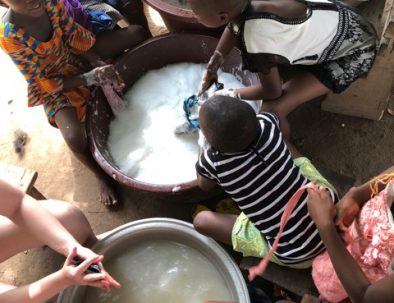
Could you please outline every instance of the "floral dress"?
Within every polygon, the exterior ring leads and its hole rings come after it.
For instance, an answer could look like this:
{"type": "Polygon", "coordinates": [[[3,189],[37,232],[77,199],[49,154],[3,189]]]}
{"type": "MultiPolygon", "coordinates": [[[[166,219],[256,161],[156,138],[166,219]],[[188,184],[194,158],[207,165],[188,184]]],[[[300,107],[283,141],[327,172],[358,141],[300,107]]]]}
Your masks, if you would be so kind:
{"type": "Polygon", "coordinates": [[[51,0],[44,0],[47,13],[52,26],[51,38],[47,41],[40,41],[29,35],[21,28],[14,24],[2,21],[0,25],[0,46],[11,58],[24,76],[28,84],[28,107],[43,105],[47,116],[50,123],[55,126],[54,116],[58,110],[67,107],[75,108],[79,121],[83,121],[86,110],[86,103],[90,94],[90,90],[84,86],[63,90],[62,78],[80,74],[86,71],[83,63],[77,55],[88,51],[96,41],[93,34],[75,22],[65,9],[61,1],[51,0]]]}
{"type": "MultiPolygon", "coordinates": [[[[394,225],[392,213],[390,209],[394,200],[394,180],[390,180],[385,189],[366,203],[361,210],[358,217],[349,228],[346,232],[345,239],[348,244],[347,249],[356,261],[370,282],[375,282],[393,273],[394,247],[394,225]]],[[[313,264],[313,268],[312,275],[316,286],[323,298],[331,302],[339,302],[348,297],[348,296],[335,272],[327,252],[316,258],[313,264]]]]}

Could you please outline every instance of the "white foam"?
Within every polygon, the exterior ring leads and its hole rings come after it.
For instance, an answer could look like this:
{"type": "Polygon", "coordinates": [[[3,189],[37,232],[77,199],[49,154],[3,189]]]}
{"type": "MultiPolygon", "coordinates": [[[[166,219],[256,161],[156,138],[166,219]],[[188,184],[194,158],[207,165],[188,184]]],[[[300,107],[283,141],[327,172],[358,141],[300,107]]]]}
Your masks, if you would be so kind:
{"type": "MultiPolygon", "coordinates": [[[[196,176],[194,165],[198,157],[197,133],[186,135],[174,135],[174,129],[185,120],[182,106],[184,98],[191,96],[199,90],[201,81],[205,68],[203,64],[182,63],[166,66],[158,70],[149,71],[125,94],[125,98],[129,103],[127,110],[119,114],[111,124],[108,145],[110,153],[115,162],[124,173],[137,180],[153,184],[177,184],[194,180],[196,176]]],[[[219,72],[219,81],[223,83],[226,88],[238,88],[243,86],[232,74],[219,72]]]]}
{"type": "Polygon", "coordinates": [[[84,302],[105,303],[161,303],[165,302],[178,303],[201,303],[207,300],[219,300],[228,301],[232,299],[224,279],[211,262],[203,255],[195,249],[172,241],[158,240],[154,241],[145,241],[132,247],[114,259],[105,264],[107,270],[122,284],[122,288],[114,290],[109,294],[89,287],[84,302]]]}

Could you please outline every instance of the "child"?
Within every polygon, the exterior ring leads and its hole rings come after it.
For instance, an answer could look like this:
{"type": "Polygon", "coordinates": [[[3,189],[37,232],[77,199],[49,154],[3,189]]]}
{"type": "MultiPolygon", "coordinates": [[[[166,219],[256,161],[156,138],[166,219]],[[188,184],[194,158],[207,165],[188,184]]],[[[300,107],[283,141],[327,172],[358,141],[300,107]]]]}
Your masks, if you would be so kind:
{"type": "Polygon", "coordinates": [[[59,128],[67,144],[78,159],[82,162],[95,174],[99,181],[101,190],[101,198],[104,204],[109,205],[116,204],[118,199],[113,187],[113,180],[102,171],[94,160],[89,150],[83,121],[90,92],[88,86],[105,85],[119,82],[119,77],[112,65],[105,65],[102,60],[120,53],[125,49],[133,46],[145,39],[146,35],[144,29],[137,27],[132,27],[106,35],[106,39],[101,39],[100,43],[96,45],[93,34],[75,22],[65,10],[62,1],[54,0],[2,0],[8,8],[0,24],[0,46],[8,54],[25,77],[28,83],[28,106],[34,106],[43,105],[50,124],[59,128]],[[88,61],[93,69],[89,71],[84,63],[88,61]]]}
{"type": "MultiPolygon", "coordinates": [[[[224,243],[233,244],[234,250],[243,252],[245,256],[262,257],[266,255],[279,230],[280,220],[287,202],[299,188],[313,180],[326,187],[332,199],[336,202],[336,194],[328,182],[318,172],[308,159],[301,156],[291,144],[286,145],[281,134],[277,117],[269,112],[256,116],[251,106],[234,98],[223,96],[213,96],[201,106],[199,117],[201,129],[211,147],[201,153],[196,167],[199,186],[204,190],[208,190],[219,184],[238,205],[243,212],[240,216],[203,211],[197,214],[193,222],[196,229],[200,232],[224,243]]],[[[308,213],[306,204],[307,196],[306,191],[301,197],[288,222],[280,239],[278,248],[271,261],[281,265],[299,268],[310,267],[312,259],[324,250],[324,246],[308,213]]]]}
{"type": "Polygon", "coordinates": [[[0,302],[27,303],[37,303],[44,302],[71,285],[87,285],[100,288],[109,291],[112,287],[119,288],[120,284],[113,279],[104,269],[101,263],[103,256],[99,256],[79,243],[89,246],[93,245],[97,240],[86,218],[81,211],[66,202],[58,201],[37,201],[0,179],[0,262],[5,260],[20,252],[36,247],[47,245],[67,258],[64,267],[56,272],[28,285],[17,287],[0,282],[0,302]],[[85,274],[87,268],[94,263],[99,264],[101,273],[85,274]],[[72,261],[75,255],[86,261],[75,267],[72,261]]]}
{"type": "Polygon", "coordinates": [[[394,199],[394,166],[381,175],[371,181],[350,190],[334,208],[331,199],[325,192],[309,190],[308,208],[311,216],[317,227],[328,252],[315,259],[313,266],[313,277],[316,285],[322,296],[332,302],[340,302],[348,296],[352,302],[361,302],[365,303],[374,302],[384,303],[394,302],[394,229],[392,212],[394,199]],[[347,249],[337,230],[335,225],[346,231],[347,249]]]}
{"type": "Polygon", "coordinates": [[[259,73],[260,84],[234,90],[242,99],[255,100],[260,99],[276,101],[265,103],[266,108],[276,113],[279,117],[283,134],[288,138],[290,132],[286,116],[302,103],[330,92],[339,93],[343,91],[353,82],[360,77],[366,76],[372,65],[376,52],[376,35],[373,26],[351,9],[340,2],[324,0],[319,1],[279,0],[265,1],[235,0],[190,0],[192,10],[201,23],[209,27],[216,27],[228,24],[208,65],[202,86],[202,92],[217,78],[217,71],[224,61],[225,57],[236,44],[241,50],[244,68],[259,73]],[[305,71],[284,84],[283,87],[278,71],[277,65],[305,65],[305,71]]]}

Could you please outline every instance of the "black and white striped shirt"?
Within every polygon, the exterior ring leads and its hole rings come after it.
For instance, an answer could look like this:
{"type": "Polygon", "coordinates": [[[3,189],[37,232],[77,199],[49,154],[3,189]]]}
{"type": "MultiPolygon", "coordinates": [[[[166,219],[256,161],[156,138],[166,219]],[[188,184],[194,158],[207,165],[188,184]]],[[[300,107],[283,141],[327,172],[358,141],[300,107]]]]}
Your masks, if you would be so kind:
{"type": "MultiPolygon", "coordinates": [[[[295,165],[289,151],[282,138],[277,117],[273,114],[265,113],[257,116],[261,126],[261,130],[255,140],[255,144],[245,151],[237,153],[221,153],[210,148],[201,154],[200,158],[196,165],[197,172],[208,179],[215,180],[237,203],[240,208],[260,231],[272,246],[279,229],[281,216],[288,201],[297,190],[310,181],[300,173],[300,169],[295,165]]],[[[324,246],[319,236],[317,228],[309,216],[306,203],[307,193],[305,192],[301,197],[290,218],[283,232],[275,255],[285,264],[299,263],[317,256],[324,250],[324,246]]],[[[333,191],[329,190],[333,200],[337,201],[337,197],[333,191]]]]}

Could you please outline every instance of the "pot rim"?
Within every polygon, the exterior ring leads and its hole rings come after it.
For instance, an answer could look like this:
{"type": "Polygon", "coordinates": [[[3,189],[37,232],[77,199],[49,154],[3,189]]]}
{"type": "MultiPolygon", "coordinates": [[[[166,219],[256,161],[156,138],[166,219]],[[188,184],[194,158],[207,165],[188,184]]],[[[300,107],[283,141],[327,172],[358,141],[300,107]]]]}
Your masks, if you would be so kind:
{"type": "MultiPolygon", "coordinates": [[[[115,245],[126,238],[132,233],[137,234],[142,231],[150,231],[164,230],[170,232],[180,232],[188,238],[192,238],[194,243],[205,251],[214,256],[219,262],[221,268],[225,268],[232,283],[235,288],[235,292],[242,303],[250,303],[250,299],[246,283],[239,267],[233,259],[220,244],[211,238],[205,236],[196,231],[191,223],[177,219],[161,217],[154,217],[133,221],[120,226],[103,234],[99,241],[91,249],[100,254],[106,254],[111,245],[115,245]]],[[[80,287],[87,287],[85,286],[74,286],[61,292],[57,299],[56,303],[68,302],[75,297],[76,293],[80,287]]]]}
{"type": "Polygon", "coordinates": [[[161,0],[144,0],[146,3],[155,9],[160,12],[163,12],[176,18],[183,18],[192,19],[188,22],[192,21],[194,23],[198,23],[197,19],[196,19],[192,10],[178,7],[171,5],[161,0]]]}

